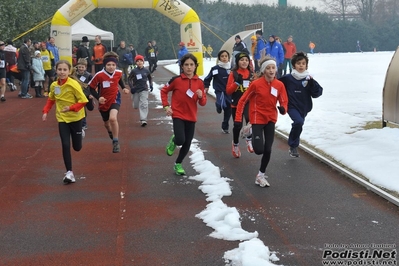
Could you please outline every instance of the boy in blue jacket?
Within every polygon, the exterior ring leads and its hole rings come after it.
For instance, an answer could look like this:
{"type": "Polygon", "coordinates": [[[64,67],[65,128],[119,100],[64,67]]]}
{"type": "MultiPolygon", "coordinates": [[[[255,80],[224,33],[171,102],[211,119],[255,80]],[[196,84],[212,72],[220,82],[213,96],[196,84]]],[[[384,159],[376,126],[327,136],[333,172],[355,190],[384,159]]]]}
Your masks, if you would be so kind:
{"type": "Polygon", "coordinates": [[[312,110],[312,98],[317,98],[322,95],[323,89],[313,77],[308,73],[308,64],[309,60],[307,56],[304,52],[299,52],[294,54],[291,61],[294,69],[291,74],[288,74],[280,78],[279,80],[284,83],[287,92],[288,100],[288,109],[287,111],[290,117],[293,121],[288,140],[289,150],[289,155],[292,157],[300,157],[297,148],[300,142],[300,135],[301,135],[306,115],[312,110]]]}

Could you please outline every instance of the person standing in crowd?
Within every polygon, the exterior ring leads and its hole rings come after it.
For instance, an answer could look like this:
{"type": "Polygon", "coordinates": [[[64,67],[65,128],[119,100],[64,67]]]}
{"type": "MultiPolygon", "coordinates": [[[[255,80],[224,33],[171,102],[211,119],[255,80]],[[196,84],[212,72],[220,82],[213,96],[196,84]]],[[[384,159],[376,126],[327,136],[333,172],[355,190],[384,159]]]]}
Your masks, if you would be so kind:
{"type": "Polygon", "coordinates": [[[213,49],[210,44],[208,44],[207,49],[207,54],[209,58],[209,60],[212,60],[212,57],[213,49]]]}
{"type": "Polygon", "coordinates": [[[45,72],[45,80],[47,76],[48,78],[48,86],[44,88],[44,96],[48,97],[49,90],[51,85],[54,80],[55,76],[55,59],[51,51],[49,51],[46,47],[46,43],[42,41],[41,46],[41,58],[43,66],[43,68],[45,72]]]}
{"type": "Polygon", "coordinates": [[[21,91],[19,95],[22,99],[29,99],[34,98],[28,92],[29,88],[30,76],[31,65],[31,61],[29,47],[32,41],[28,38],[26,38],[21,46],[19,50],[19,55],[17,61],[17,67],[21,74],[22,79],[21,82],[21,91]]]}
{"type": "Polygon", "coordinates": [[[66,184],[75,183],[75,178],[72,170],[71,143],[72,139],[72,146],[75,151],[80,151],[82,147],[82,120],[84,117],[84,111],[83,109],[87,102],[87,99],[82,90],[78,82],[69,76],[72,66],[67,60],[59,60],[56,64],[57,81],[52,84],[50,88],[50,92],[46,104],[43,109],[42,122],[46,121],[48,113],[54,104],[56,104],[56,116],[58,123],[59,134],[61,139],[63,159],[66,170],[66,172],[63,178],[63,183],[66,184]]]}
{"type": "Polygon", "coordinates": [[[289,150],[289,155],[292,157],[300,157],[297,148],[300,142],[300,137],[307,114],[311,111],[313,106],[312,102],[312,98],[317,98],[322,95],[323,89],[313,78],[308,71],[308,66],[309,60],[307,56],[304,52],[298,52],[292,56],[292,64],[294,69],[291,74],[283,76],[280,80],[285,86],[288,96],[288,113],[293,122],[292,125],[288,140],[289,150]]]}
{"type": "Polygon", "coordinates": [[[29,47],[30,53],[30,55],[32,59],[35,58],[35,51],[41,50],[40,49],[40,43],[36,41],[33,41],[31,46],[29,47]]]}
{"type": "Polygon", "coordinates": [[[266,42],[263,37],[263,33],[262,30],[257,30],[255,34],[256,34],[256,45],[254,58],[255,72],[258,73],[260,69],[259,62],[259,60],[263,57],[261,56],[265,53],[266,47],[266,42]]]}
{"type": "Polygon", "coordinates": [[[150,88],[151,93],[153,89],[152,77],[150,71],[144,67],[144,57],[141,55],[136,55],[135,59],[137,67],[133,69],[130,73],[128,80],[132,95],[133,95],[133,109],[139,109],[140,121],[142,127],[145,127],[147,125],[148,109],[148,98],[149,90],[150,88]],[[147,81],[149,84],[149,88],[148,87],[147,81]]]}
{"type": "Polygon", "coordinates": [[[244,112],[246,104],[249,102],[249,107],[250,119],[252,126],[252,130],[253,146],[255,154],[259,155],[263,154],[261,160],[259,171],[255,179],[255,183],[261,187],[271,186],[267,180],[266,169],[271,157],[272,145],[274,140],[275,126],[278,117],[277,108],[282,115],[286,114],[288,100],[285,88],[283,83],[276,79],[277,66],[274,58],[267,56],[261,59],[260,64],[260,70],[261,76],[252,82],[248,89],[240,99],[237,106],[237,113],[235,119],[235,126],[239,127],[242,126],[242,113],[244,112]],[[276,108],[277,102],[279,102],[279,107],[276,108]]]}
{"type": "Polygon", "coordinates": [[[148,68],[151,74],[156,70],[157,64],[157,56],[155,48],[152,46],[152,42],[150,41],[148,41],[147,46],[145,50],[145,55],[149,64],[149,68],[148,68]]]}
{"type": "Polygon", "coordinates": [[[254,34],[253,37],[252,35],[250,39],[251,41],[251,55],[254,60],[255,53],[257,42],[257,38],[254,34]]]}
{"type": "Polygon", "coordinates": [[[127,47],[125,41],[121,41],[119,46],[116,51],[117,54],[119,58],[118,68],[122,71],[123,76],[122,78],[123,82],[127,84],[128,73],[129,65],[133,64],[133,59],[132,62],[128,62],[128,58],[131,58],[131,56],[126,56],[131,53],[130,52],[129,48],[127,47]]]}
{"type": "Polygon", "coordinates": [[[46,48],[53,54],[54,58],[54,62],[57,63],[60,59],[59,54],[59,50],[57,46],[55,44],[55,39],[54,37],[50,37],[49,36],[48,41],[46,44],[46,48]]]}
{"type": "Polygon", "coordinates": [[[314,44],[311,40],[309,44],[310,53],[313,54],[314,54],[314,50],[316,46],[315,43],[314,44]]]}
{"type": "Polygon", "coordinates": [[[109,136],[112,140],[113,148],[113,153],[120,153],[120,146],[118,137],[119,135],[119,126],[117,118],[121,102],[121,96],[118,85],[122,88],[124,93],[128,95],[129,90],[126,88],[122,78],[123,74],[121,70],[117,69],[118,61],[118,54],[111,52],[107,52],[103,57],[104,66],[103,70],[97,72],[89,83],[91,94],[98,100],[100,113],[104,122],[104,124],[109,136]]]}
{"type": "Polygon", "coordinates": [[[235,43],[233,47],[232,57],[231,62],[231,67],[234,68],[235,66],[235,58],[236,54],[241,53],[239,52],[244,52],[248,54],[250,54],[250,53],[246,45],[241,39],[240,35],[236,35],[235,38],[235,43]]]}
{"type": "MultiPolygon", "coordinates": [[[[183,56],[188,53],[188,51],[186,47],[184,42],[181,41],[178,45],[179,46],[178,57],[178,61],[175,63],[178,63],[180,67],[181,65],[181,62],[180,61],[183,56]]],[[[180,70],[182,70],[181,66],[180,68],[180,70]]]]}
{"type": "MultiPolygon", "coordinates": [[[[137,57],[137,52],[133,45],[134,44],[129,44],[130,53],[132,54],[132,58],[135,59],[136,55],[137,57]]],[[[133,59],[133,65],[134,65],[136,64],[134,60],[133,59]]]]}
{"type": "Polygon", "coordinates": [[[76,71],[74,71],[74,75],[80,84],[85,95],[88,100],[88,102],[85,107],[85,116],[82,121],[82,127],[83,131],[82,132],[88,128],[87,123],[87,110],[91,111],[94,110],[93,98],[94,98],[91,94],[88,84],[92,78],[92,74],[87,71],[87,60],[83,58],[81,58],[77,63],[76,67],[76,71]]]}
{"type": "Polygon", "coordinates": [[[91,61],[94,62],[94,69],[95,73],[96,73],[103,69],[103,57],[107,50],[106,46],[103,44],[102,43],[101,37],[100,35],[96,35],[95,38],[95,44],[92,49],[92,54],[91,61]]]}
{"type": "Polygon", "coordinates": [[[287,65],[289,69],[289,73],[293,72],[292,71],[292,66],[291,61],[292,57],[296,52],[296,46],[294,42],[293,41],[293,37],[291,34],[289,37],[288,35],[287,41],[283,43],[284,52],[285,52],[284,56],[283,69],[282,75],[286,75],[287,73],[287,65]]]}
{"type": "Polygon", "coordinates": [[[218,61],[217,65],[212,67],[209,73],[204,80],[205,92],[207,93],[209,89],[210,85],[213,79],[213,83],[212,85],[214,89],[216,97],[216,103],[215,101],[216,110],[219,115],[223,110],[223,121],[221,125],[222,131],[223,133],[228,134],[229,132],[229,121],[231,117],[231,95],[228,95],[226,92],[227,81],[229,76],[231,67],[230,60],[230,54],[225,50],[221,50],[218,54],[218,61]]]}
{"type": "Polygon", "coordinates": [[[6,60],[4,51],[5,45],[6,44],[2,41],[0,41],[0,101],[2,102],[6,101],[5,95],[6,87],[6,60]]]}
{"type": "Polygon", "coordinates": [[[90,52],[89,45],[89,40],[87,36],[83,36],[82,39],[82,41],[79,47],[78,46],[77,57],[77,61],[82,58],[87,60],[87,69],[89,73],[92,73],[92,65],[90,52]]]}
{"type": "Polygon", "coordinates": [[[44,97],[41,93],[45,79],[45,72],[41,58],[41,54],[40,50],[38,50],[34,52],[34,56],[35,56],[32,60],[32,72],[33,86],[35,90],[35,97],[39,98],[43,98],[44,97]]]}
{"type": "MultiPolygon", "coordinates": [[[[284,52],[281,43],[280,44],[277,40],[276,42],[276,36],[274,35],[270,35],[269,37],[269,41],[266,45],[266,55],[268,55],[276,59],[276,63],[278,68],[278,70],[282,70],[282,66],[284,61],[284,52]]],[[[277,72],[277,77],[280,77],[280,72],[277,72]]]]}
{"type": "Polygon", "coordinates": [[[203,58],[206,58],[207,48],[204,44],[202,44],[202,48],[203,58]]]}
{"type": "Polygon", "coordinates": [[[13,46],[13,44],[12,40],[8,40],[6,41],[6,45],[4,48],[5,59],[6,65],[6,79],[8,80],[8,84],[7,85],[9,86],[11,91],[14,91],[18,89],[14,83],[14,78],[15,78],[11,69],[15,69],[17,66],[17,48],[13,46]]]}
{"type": "Polygon", "coordinates": [[[156,62],[154,71],[156,70],[157,66],[158,59],[159,57],[158,58],[159,54],[159,49],[157,45],[155,40],[152,40],[152,47],[154,48],[156,56],[156,62]]]}
{"type": "Polygon", "coordinates": [[[204,83],[198,76],[196,72],[198,65],[197,58],[193,55],[188,53],[180,58],[182,73],[178,76],[173,77],[161,90],[161,96],[162,104],[167,115],[172,117],[173,123],[173,134],[166,147],[166,152],[168,156],[172,156],[176,147],[177,146],[181,146],[179,153],[174,165],[174,170],[177,175],[185,175],[186,173],[182,166],[182,163],[189,151],[195,130],[195,126],[197,119],[197,112],[198,104],[201,106],[205,106],[207,101],[206,94],[204,90],[204,83]],[[168,93],[172,91],[171,104],[168,102],[168,93]]]}
{"type": "MultiPolygon", "coordinates": [[[[250,67],[250,59],[248,53],[242,52],[235,56],[235,66],[230,73],[227,84],[226,89],[227,94],[232,96],[231,104],[233,121],[235,121],[236,117],[237,104],[244,93],[248,88],[253,78],[253,73],[250,67]]],[[[241,156],[239,145],[239,137],[242,126],[238,126],[234,125],[233,130],[232,153],[233,157],[238,158],[241,156]]],[[[251,136],[246,137],[247,151],[253,153],[252,141],[251,136]]],[[[246,123],[250,122],[248,111],[248,105],[247,105],[241,115],[245,116],[246,123]]]]}

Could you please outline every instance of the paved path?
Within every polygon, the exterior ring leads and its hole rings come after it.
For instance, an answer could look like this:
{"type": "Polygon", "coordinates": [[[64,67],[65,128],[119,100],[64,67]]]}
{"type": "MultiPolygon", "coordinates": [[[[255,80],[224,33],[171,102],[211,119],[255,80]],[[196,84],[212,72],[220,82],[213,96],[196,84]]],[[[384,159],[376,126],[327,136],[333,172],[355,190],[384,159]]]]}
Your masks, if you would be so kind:
{"type": "MultiPolygon", "coordinates": [[[[174,175],[172,168],[175,156],[166,157],[164,148],[172,132],[170,120],[164,117],[164,113],[152,95],[151,100],[148,127],[140,128],[138,111],[132,109],[130,96],[124,95],[119,117],[121,153],[113,155],[111,143],[97,111],[89,112],[87,130],[83,148],[79,153],[73,152],[73,166],[77,182],[67,186],[62,184],[64,169],[58,132],[53,109],[47,122],[41,122],[41,111],[46,99],[19,99],[16,92],[7,92],[7,101],[0,104],[0,135],[1,141],[0,168],[0,265],[199,265],[224,265],[223,253],[238,247],[239,242],[224,241],[208,237],[212,230],[194,216],[206,208],[205,195],[198,189],[199,183],[174,175]]],[[[223,198],[226,205],[238,208],[242,219],[242,228],[250,232],[259,231],[259,237],[280,259],[279,265],[321,265],[322,253],[326,243],[345,244],[398,243],[399,233],[397,225],[399,218],[398,208],[341,175],[316,159],[303,153],[298,160],[288,157],[286,142],[276,137],[268,173],[272,187],[263,189],[254,184],[254,177],[258,170],[260,157],[246,152],[242,143],[243,156],[239,159],[232,158],[230,149],[232,135],[222,134],[220,128],[221,116],[216,114],[213,100],[211,97],[206,107],[200,108],[195,137],[199,141],[206,158],[221,169],[222,176],[231,178],[232,196],[223,198]]],[[[160,66],[155,77],[164,83],[172,75],[160,66]]],[[[196,175],[187,157],[183,164],[189,176],[196,175]]]]}

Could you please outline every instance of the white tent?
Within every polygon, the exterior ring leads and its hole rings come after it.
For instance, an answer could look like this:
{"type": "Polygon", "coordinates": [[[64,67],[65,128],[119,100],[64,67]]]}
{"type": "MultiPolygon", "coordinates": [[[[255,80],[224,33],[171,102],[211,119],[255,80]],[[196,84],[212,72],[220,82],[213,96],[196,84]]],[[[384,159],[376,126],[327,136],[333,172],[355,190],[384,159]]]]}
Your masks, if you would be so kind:
{"type": "Polygon", "coordinates": [[[75,41],[81,41],[83,36],[87,36],[89,40],[94,40],[96,35],[100,35],[102,40],[110,40],[111,42],[111,47],[113,47],[114,43],[114,35],[112,32],[106,31],[103,30],[98,28],[84,18],[81,18],[81,19],[71,26],[71,30],[72,40],[75,41]]]}

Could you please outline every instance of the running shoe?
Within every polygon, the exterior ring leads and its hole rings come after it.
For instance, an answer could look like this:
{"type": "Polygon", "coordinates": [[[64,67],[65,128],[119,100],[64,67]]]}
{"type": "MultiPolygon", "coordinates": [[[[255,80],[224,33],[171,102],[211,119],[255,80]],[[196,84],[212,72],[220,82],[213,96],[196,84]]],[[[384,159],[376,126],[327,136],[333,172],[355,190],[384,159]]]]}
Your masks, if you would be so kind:
{"type": "Polygon", "coordinates": [[[169,141],[166,147],[166,152],[168,156],[172,156],[176,147],[176,144],[174,143],[175,137],[173,134],[169,141]]]}
{"type": "Polygon", "coordinates": [[[299,155],[298,151],[296,147],[290,147],[289,150],[289,154],[291,157],[298,158],[299,156],[299,155]]]}
{"type": "Polygon", "coordinates": [[[175,163],[174,168],[176,174],[179,175],[184,175],[186,174],[184,169],[182,167],[181,163],[175,163]]]}
{"type": "Polygon", "coordinates": [[[249,153],[253,153],[254,152],[252,144],[252,139],[246,139],[247,149],[247,150],[249,153]]]}
{"type": "Polygon", "coordinates": [[[240,147],[239,149],[239,144],[234,144],[232,141],[232,153],[233,157],[238,158],[241,156],[240,147]]]}
{"type": "Polygon", "coordinates": [[[113,153],[119,153],[120,151],[120,146],[119,142],[113,142],[113,153]]]}
{"type": "Polygon", "coordinates": [[[259,185],[261,187],[270,187],[270,185],[266,178],[268,177],[263,173],[259,173],[256,177],[255,184],[259,185]]]}
{"type": "Polygon", "coordinates": [[[65,173],[65,175],[63,179],[63,182],[64,184],[75,183],[75,179],[74,175],[72,171],[67,171],[69,172],[65,173]]]}

